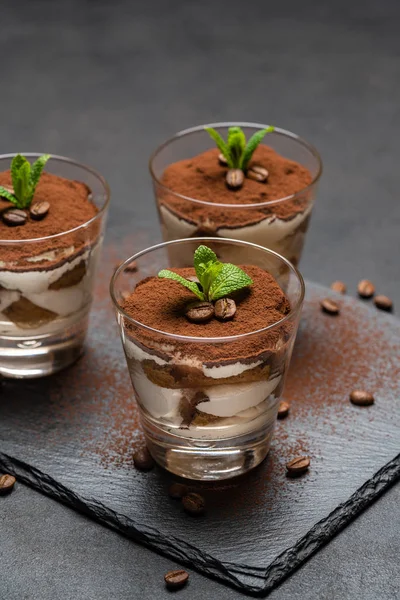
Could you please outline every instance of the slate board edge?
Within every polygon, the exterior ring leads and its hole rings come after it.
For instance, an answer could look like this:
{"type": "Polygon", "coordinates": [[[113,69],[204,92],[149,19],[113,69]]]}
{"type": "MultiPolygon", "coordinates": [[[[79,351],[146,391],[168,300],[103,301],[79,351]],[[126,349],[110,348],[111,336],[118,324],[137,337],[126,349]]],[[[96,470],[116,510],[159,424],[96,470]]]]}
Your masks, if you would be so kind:
{"type": "Polygon", "coordinates": [[[383,467],[345,502],[341,504],[324,519],[319,522],[291,548],[285,551],[272,562],[267,569],[263,569],[237,565],[233,563],[224,563],[178,538],[164,536],[156,529],[140,525],[124,515],[116,512],[94,499],[88,499],[73,492],[50,476],[30,465],[16,458],[0,452],[0,469],[16,476],[18,480],[46,495],[68,506],[102,524],[162,554],[194,569],[207,576],[236,588],[245,593],[258,596],[267,594],[331,539],[364,509],[400,478],[400,454],[383,467]],[[260,578],[260,585],[247,584],[239,578],[242,577],[260,578]]]}

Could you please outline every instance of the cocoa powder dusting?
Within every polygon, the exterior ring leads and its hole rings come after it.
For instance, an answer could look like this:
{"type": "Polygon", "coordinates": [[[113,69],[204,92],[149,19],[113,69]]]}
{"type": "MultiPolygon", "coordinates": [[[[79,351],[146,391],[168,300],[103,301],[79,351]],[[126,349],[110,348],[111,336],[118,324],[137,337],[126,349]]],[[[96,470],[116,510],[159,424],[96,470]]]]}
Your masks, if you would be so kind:
{"type": "MultiPolygon", "coordinates": [[[[49,202],[50,206],[48,214],[41,220],[35,220],[29,217],[24,225],[8,227],[0,217],[0,240],[25,240],[45,237],[68,231],[90,220],[98,213],[98,209],[89,199],[90,190],[84,183],[64,178],[44,172],[40,179],[31,205],[37,202],[49,202]]],[[[75,251],[86,244],[96,231],[78,232],[50,240],[25,245],[19,244],[1,247],[1,261],[15,263],[21,260],[53,250],[58,250],[74,246],[75,251]]],[[[0,172],[0,185],[12,187],[10,171],[0,172]]],[[[0,197],[0,214],[12,206],[13,204],[0,197]]],[[[52,261],[46,261],[47,267],[52,261]]],[[[37,262],[36,267],[41,266],[37,262]]]]}
{"type": "MultiPolygon", "coordinates": [[[[259,330],[280,321],[290,310],[290,305],[285,295],[271,274],[256,266],[241,265],[242,269],[253,279],[253,285],[232,295],[236,303],[237,309],[233,320],[225,321],[214,319],[204,323],[191,323],[185,316],[185,306],[194,299],[194,295],[182,285],[172,280],[155,277],[146,278],[139,283],[134,291],[123,303],[123,309],[136,320],[148,326],[177,335],[199,337],[222,337],[233,336],[259,330]]],[[[215,344],[173,341],[174,351],[188,352],[207,364],[215,360],[230,360],[245,359],[273,350],[279,342],[290,333],[290,325],[285,323],[269,331],[228,343],[215,344]]],[[[147,347],[153,348],[167,340],[160,335],[129,325],[133,337],[147,347]]],[[[194,276],[195,272],[193,268],[171,269],[185,278],[194,276]]]]}
{"type": "Polygon", "coordinates": [[[214,148],[192,158],[183,160],[169,165],[164,172],[160,182],[168,189],[158,189],[159,200],[179,216],[195,224],[211,221],[214,228],[242,226],[258,222],[268,217],[274,216],[288,221],[305,210],[310,200],[310,194],[306,189],[312,182],[311,173],[299,163],[286,159],[267,146],[261,144],[254,153],[250,166],[259,165],[267,169],[269,174],[267,183],[262,183],[246,177],[242,187],[236,190],[227,189],[226,180],[227,167],[221,165],[218,160],[219,151],[214,148]],[[171,194],[169,190],[186,197],[212,203],[242,205],[272,202],[261,207],[250,209],[240,208],[234,209],[198,204],[171,194]],[[296,194],[305,190],[301,195],[283,202],[273,203],[273,201],[296,194]]]}

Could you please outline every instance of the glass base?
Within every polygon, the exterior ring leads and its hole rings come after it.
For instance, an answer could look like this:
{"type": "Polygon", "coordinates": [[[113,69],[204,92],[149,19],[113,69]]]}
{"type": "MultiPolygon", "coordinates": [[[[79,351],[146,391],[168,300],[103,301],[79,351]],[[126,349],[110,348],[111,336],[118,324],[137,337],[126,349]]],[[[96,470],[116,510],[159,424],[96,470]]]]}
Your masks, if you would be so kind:
{"type": "Polygon", "coordinates": [[[83,346],[87,329],[88,319],[86,317],[66,330],[56,333],[32,337],[25,336],[21,337],[0,336],[0,375],[4,377],[24,379],[37,378],[53,374],[67,367],[77,360],[83,354],[83,346]]]}
{"type": "Polygon", "coordinates": [[[155,426],[142,415],[142,423],[148,447],[155,461],[165,469],[181,477],[196,480],[222,480],[242,475],[259,465],[266,457],[269,451],[274,428],[274,424],[270,425],[267,429],[259,430],[243,435],[226,439],[204,440],[179,437],[155,426]]]}

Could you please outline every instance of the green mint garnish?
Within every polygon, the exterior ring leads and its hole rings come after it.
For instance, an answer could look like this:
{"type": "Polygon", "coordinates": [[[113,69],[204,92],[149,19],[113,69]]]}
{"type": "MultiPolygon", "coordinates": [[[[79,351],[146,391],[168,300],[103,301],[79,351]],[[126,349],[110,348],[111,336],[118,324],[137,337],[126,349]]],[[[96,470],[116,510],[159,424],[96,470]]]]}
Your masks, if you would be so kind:
{"type": "Polygon", "coordinates": [[[240,169],[245,172],[247,169],[252,156],[254,152],[266,134],[274,131],[274,127],[270,126],[266,128],[258,131],[252,135],[250,139],[246,142],[246,138],[244,133],[240,127],[230,127],[228,131],[228,137],[226,142],[222,137],[214,128],[204,128],[215,142],[218,148],[225,158],[227,162],[227,166],[231,169],[240,169]]]}
{"type": "Polygon", "coordinates": [[[0,185],[0,196],[12,202],[17,208],[21,209],[28,208],[31,203],[38,183],[44,167],[51,155],[42,155],[31,165],[27,159],[18,153],[13,159],[11,165],[11,173],[13,189],[13,193],[0,185]]]}
{"type": "Polygon", "coordinates": [[[236,291],[249,286],[253,283],[252,279],[241,269],[235,265],[228,263],[223,263],[219,261],[215,253],[208,247],[202,245],[197,248],[194,254],[194,265],[197,277],[199,280],[201,287],[195,282],[190,281],[171,271],[164,269],[158,273],[158,277],[171,279],[180,283],[190,290],[201,300],[212,302],[229,295],[236,291]]]}

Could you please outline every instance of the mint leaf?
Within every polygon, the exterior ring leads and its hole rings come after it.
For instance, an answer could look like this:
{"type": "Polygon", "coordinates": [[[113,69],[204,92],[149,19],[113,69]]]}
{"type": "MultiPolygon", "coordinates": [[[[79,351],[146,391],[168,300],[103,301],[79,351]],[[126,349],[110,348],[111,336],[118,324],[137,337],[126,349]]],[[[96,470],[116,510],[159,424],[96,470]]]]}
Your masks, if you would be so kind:
{"type": "Polygon", "coordinates": [[[214,301],[227,296],[238,290],[248,286],[253,283],[252,279],[240,268],[233,264],[225,263],[220,270],[216,278],[212,282],[210,286],[208,296],[210,301],[214,301]]]}
{"type": "Polygon", "coordinates": [[[249,163],[254,152],[266,134],[275,130],[273,126],[270,126],[257,132],[253,134],[253,135],[248,141],[242,155],[241,159],[240,168],[244,171],[246,171],[249,163]]]}
{"type": "Polygon", "coordinates": [[[23,207],[27,207],[30,203],[31,191],[30,181],[31,171],[30,163],[27,161],[20,167],[18,176],[19,178],[19,189],[18,194],[14,187],[15,194],[23,207]]]}
{"type": "Polygon", "coordinates": [[[213,128],[207,128],[206,126],[205,130],[215,142],[217,146],[220,151],[224,156],[227,161],[228,168],[233,168],[233,162],[231,154],[229,148],[228,144],[224,141],[220,134],[213,128]]]}
{"type": "Polygon", "coordinates": [[[36,188],[43,170],[47,162],[50,158],[50,154],[45,154],[41,156],[32,164],[30,178],[30,182],[31,194],[30,201],[32,201],[36,188]]]}
{"type": "Polygon", "coordinates": [[[16,197],[10,192],[2,186],[0,186],[0,197],[5,199],[11,202],[16,205],[18,204],[18,201],[16,197]]]}
{"type": "Polygon", "coordinates": [[[25,183],[22,179],[21,169],[25,169],[25,174],[27,169],[31,170],[29,163],[26,158],[19,154],[17,154],[13,159],[11,165],[11,174],[13,187],[15,196],[17,200],[17,206],[21,208],[25,207],[24,200],[24,191],[26,187],[25,183]]]}
{"type": "Polygon", "coordinates": [[[174,280],[180,283],[191,291],[201,300],[205,300],[204,294],[200,290],[196,282],[192,282],[171,271],[164,269],[159,272],[158,275],[159,278],[165,278],[174,280]]]}
{"type": "Polygon", "coordinates": [[[230,127],[228,131],[228,139],[227,141],[230,153],[232,157],[233,163],[233,168],[240,168],[241,158],[246,145],[246,138],[243,132],[240,127],[230,127]]]}
{"type": "Polygon", "coordinates": [[[196,250],[194,254],[194,265],[197,276],[201,283],[201,277],[204,271],[207,269],[208,263],[218,262],[218,259],[215,253],[209,248],[201,244],[196,250]]]}

